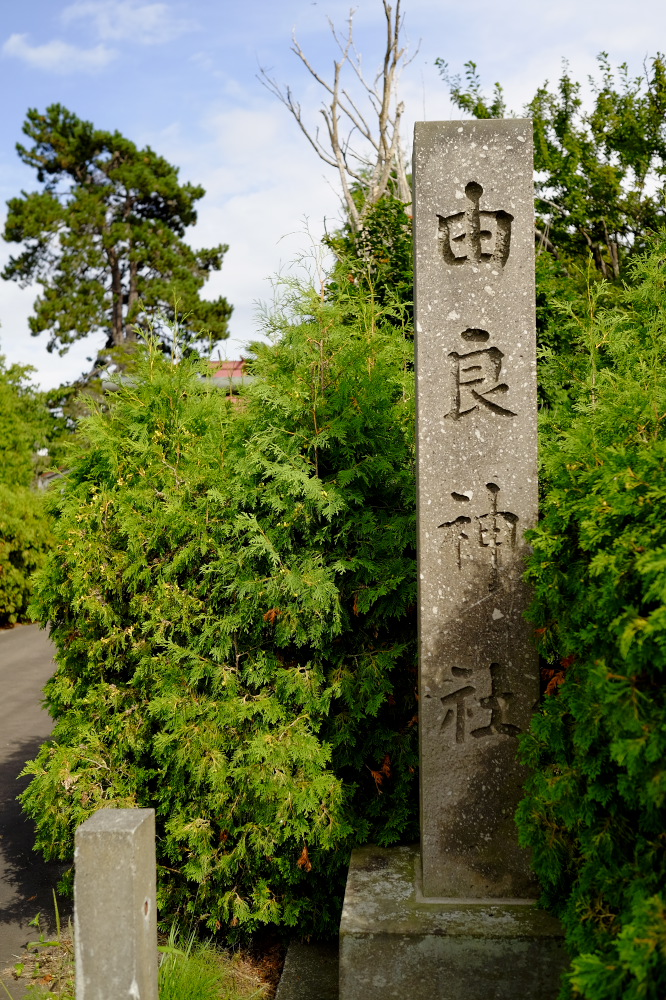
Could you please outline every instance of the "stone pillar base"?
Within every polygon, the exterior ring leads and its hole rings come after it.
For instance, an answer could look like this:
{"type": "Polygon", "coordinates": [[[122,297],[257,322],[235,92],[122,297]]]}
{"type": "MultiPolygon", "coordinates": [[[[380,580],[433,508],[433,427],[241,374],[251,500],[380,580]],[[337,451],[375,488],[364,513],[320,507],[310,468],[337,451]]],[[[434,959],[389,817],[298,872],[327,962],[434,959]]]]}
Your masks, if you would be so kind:
{"type": "Polygon", "coordinates": [[[555,1000],[560,988],[560,976],[568,964],[560,922],[536,907],[533,901],[507,900],[424,900],[419,891],[419,853],[417,847],[381,848],[365,846],[352,854],[340,928],[340,1000],[531,1000],[555,1000]]]}

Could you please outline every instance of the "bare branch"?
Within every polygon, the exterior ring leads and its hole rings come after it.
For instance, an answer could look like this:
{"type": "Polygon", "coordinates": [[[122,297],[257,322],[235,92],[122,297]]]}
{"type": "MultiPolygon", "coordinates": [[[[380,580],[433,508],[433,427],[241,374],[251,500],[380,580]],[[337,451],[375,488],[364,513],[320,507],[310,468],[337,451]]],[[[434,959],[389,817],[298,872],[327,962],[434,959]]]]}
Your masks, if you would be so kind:
{"type": "Polygon", "coordinates": [[[275,80],[268,76],[266,72],[262,67],[259,77],[260,81],[290,112],[308,141],[320,158],[330,166],[337,166],[336,160],[332,159],[318,139],[318,129],[315,129],[314,134],[309,131],[303,122],[300,103],[296,102],[289,87],[283,92],[275,80]]]}
{"type": "MultiPolygon", "coordinates": [[[[301,60],[315,80],[329,93],[333,96],[333,88],[328,84],[324,78],[320,76],[312,66],[301,48],[295,37],[292,38],[292,50],[301,60]]],[[[343,62],[347,60],[347,53],[343,51],[343,62]]]]}
{"type": "Polygon", "coordinates": [[[367,123],[363,115],[357,107],[354,101],[347,91],[343,89],[342,93],[353,112],[353,114],[348,111],[345,112],[349,118],[364,138],[368,140],[377,151],[379,148],[379,144],[373,134],[371,126],[367,123]]]}
{"type": "Polygon", "coordinates": [[[339,53],[333,64],[333,78],[327,78],[316,69],[294,36],[291,49],[326,95],[319,110],[326,125],[325,137],[305,123],[300,103],[293,96],[290,87],[283,88],[262,68],[258,79],[289,111],[315,152],[324,163],[337,169],[348,219],[355,232],[362,228],[364,215],[381,197],[390,191],[407,204],[412,201],[400,139],[400,125],[405,106],[396,97],[399,70],[406,64],[405,49],[399,42],[402,25],[401,0],[396,0],[395,10],[387,0],[382,0],[386,31],[383,63],[371,84],[364,75],[361,55],[356,49],[353,31],[353,8],[349,13],[346,32],[341,35],[329,18],[329,27],[339,53]],[[352,73],[361,90],[360,98],[342,83],[344,74],[352,73]],[[363,196],[358,204],[357,188],[361,188],[363,196]]]}

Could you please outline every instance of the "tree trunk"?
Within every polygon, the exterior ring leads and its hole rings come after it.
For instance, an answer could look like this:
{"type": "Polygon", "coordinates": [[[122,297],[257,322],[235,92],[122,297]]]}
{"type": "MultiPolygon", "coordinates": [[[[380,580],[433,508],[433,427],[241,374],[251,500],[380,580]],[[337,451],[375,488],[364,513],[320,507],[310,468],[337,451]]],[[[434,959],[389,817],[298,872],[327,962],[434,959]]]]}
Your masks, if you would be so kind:
{"type": "Polygon", "coordinates": [[[119,346],[125,341],[122,308],[122,281],[118,255],[115,249],[111,249],[107,252],[111,274],[112,312],[112,325],[109,338],[107,340],[107,347],[119,346]]]}
{"type": "Polygon", "coordinates": [[[134,319],[133,312],[139,300],[138,287],[138,265],[136,261],[132,256],[132,247],[130,243],[129,286],[129,291],[127,305],[127,317],[128,323],[125,336],[125,340],[135,340],[136,336],[134,328],[128,324],[134,319]]]}
{"type": "Polygon", "coordinates": [[[618,245],[616,240],[611,240],[608,231],[605,220],[603,220],[605,239],[609,254],[614,278],[619,278],[620,270],[619,262],[618,245]]]}

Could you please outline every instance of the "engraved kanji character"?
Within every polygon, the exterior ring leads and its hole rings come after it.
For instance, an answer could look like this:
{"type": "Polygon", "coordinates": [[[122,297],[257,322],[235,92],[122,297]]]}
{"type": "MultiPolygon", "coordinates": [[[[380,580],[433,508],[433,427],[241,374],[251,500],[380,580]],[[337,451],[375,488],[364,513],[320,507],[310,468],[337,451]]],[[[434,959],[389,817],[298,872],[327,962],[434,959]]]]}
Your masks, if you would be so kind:
{"type": "MultiPolygon", "coordinates": [[[[453,351],[448,354],[451,361],[450,400],[449,409],[445,415],[457,420],[463,415],[479,408],[484,407],[499,415],[516,416],[515,412],[499,404],[497,398],[507,392],[509,387],[500,377],[504,355],[497,347],[491,346],[463,353],[453,351]]],[[[484,343],[489,340],[490,334],[483,329],[469,328],[462,332],[461,337],[468,342],[484,343]]]]}
{"type": "Polygon", "coordinates": [[[471,518],[465,515],[461,515],[452,521],[443,523],[437,527],[442,528],[458,528],[455,536],[455,540],[457,555],[457,561],[458,569],[462,568],[463,546],[470,538],[470,531],[467,526],[471,523],[471,518]]]}
{"type": "Polygon", "coordinates": [[[443,682],[448,685],[462,685],[441,696],[439,700],[444,711],[440,732],[447,733],[458,744],[463,744],[469,736],[479,739],[489,736],[500,735],[516,737],[522,730],[510,721],[510,703],[514,696],[511,690],[505,669],[500,663],[494,662],[487,667],[473,668],[451,667],[452,678],[443,682]],[[469,720],[477,719],[479,711],[491,713],[487,725],[476,725],[471,729],[469,720]],[[479,698],[477,694],[479,687],[486,690],[490,687],[490,695],[479,698]]]}
{"type": "MultiPolygon", "coordinates": [[[[462,568],[463,554],[465,548],[469,549],[469,556],[473,555],[474,548],[489,550],[491,574],[488,586],[491,591],[499,588],[500,548],[513,549],[516,543],[518,516],[513,512],[499,509],[498,496],[500,488],[496,483],[490,482],[486,484],[490,500],[490,510],[479,514],[462,514],[451,520],[439,524],[438,528],[451,529],[456,549],[458,570],[462,568]]],[[[469,505],[472,493],[459,493],[454,491],[450,495],[456,502],[469,505]]]]}
{"type": "Polygon", "coordinates": [[[461,265],[468,263],[492,262],[504,267],[510,252],[511,226],[514,216],[504,211],[481,211],[479,207],[483,189],[481,185],[475,182],[469,182],[465,188],[465,194],[469,201],[469,205],[465,211],[446,216],[438,215],[440,237],[443,256],[446,262],[451,265],[461,265]]]}

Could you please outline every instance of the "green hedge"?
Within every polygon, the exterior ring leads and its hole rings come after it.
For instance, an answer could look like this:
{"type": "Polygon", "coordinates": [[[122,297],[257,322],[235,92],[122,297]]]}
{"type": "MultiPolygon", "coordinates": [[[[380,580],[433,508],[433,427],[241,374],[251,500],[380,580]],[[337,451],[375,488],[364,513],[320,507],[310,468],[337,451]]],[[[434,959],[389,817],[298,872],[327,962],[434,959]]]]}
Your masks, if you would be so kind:
{"type": "Polygon", "coordinates": [[[0,626],[13,625],[26,619],[32,594],[32,576],[44,563],[52,541],[52,536],[44,508],[44,499],[42,495],[25,486],[10,486],[0,483],[0,626]]]}
{"type": "Polygon", "coordinates": [[[370,839],[384,844],[417,837],[413,396],[409,341],[396,326],[384,327],[379,312],[355,303],[352,314],[312,293],[299,293],[272,346],[258,346],[253,368],[256,380],[237,407],[199,381],[196,362],[173,363],[150,351],[133,382],[109,398],[107,411],[82,422],[63,489],[50,495],[57,544],[40,581],[34,614],[51,623],[59,669],[45,691],[56,729],[28,770],[33,777],[22,802],[37,824],[37,844],[48,858],[71,858],[74,827],[101,805],[156,807],[158,829],[159,903],[164,920],[187,914],[232,937],[266,924],[295,927],[305,934],[336,933],[346,866],[353,845],[370,839]]]}
{"type": "Polygon", "coordinates": [[[603,288],[592,292],[586,321],[571,313],[560,321],[578,332],[579,349],[566,355],[545,352],[543,378],[553,405],[544,413],[542,429],[542,520],[531,538],[534,550],[530,574],[536,588],[534,619],[551,660],[549,693],[522,746],[523,759],[535,770],[518,815],[523,842],[533,848],[535,867],[544,888],[544,901],[563,921],[573,965],[561,994],[595,1000],[661,1000],[666,994],[666,456],[666,236],[661,236],[634,266],[634,285],[618,308],[598,307],[603,288]]]}
{"type": "Polygon", "coordinates": [[[59,453],[60,441],[64,434],[63,419],[55,417],[48,407],[46,394],[39,392],[30,381],[33,369],[29,366],[15,364],[7,366],[4,356],[0,355],[0,626],[10,626],[25,620],[32,593],[32,574],[43,565],[52,540],[42,494],[33,489],[37,474],[50,464],[59,453]]]}

